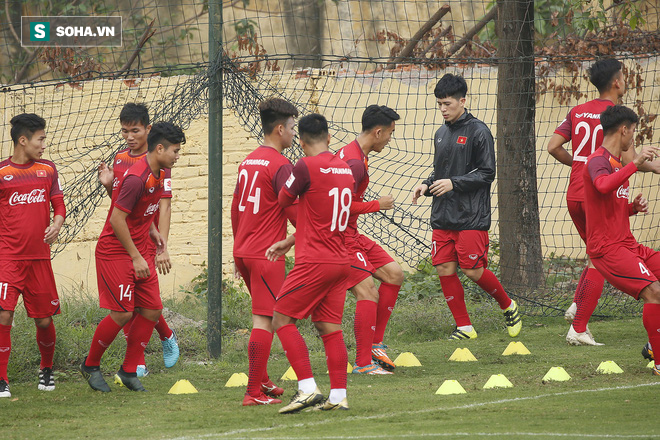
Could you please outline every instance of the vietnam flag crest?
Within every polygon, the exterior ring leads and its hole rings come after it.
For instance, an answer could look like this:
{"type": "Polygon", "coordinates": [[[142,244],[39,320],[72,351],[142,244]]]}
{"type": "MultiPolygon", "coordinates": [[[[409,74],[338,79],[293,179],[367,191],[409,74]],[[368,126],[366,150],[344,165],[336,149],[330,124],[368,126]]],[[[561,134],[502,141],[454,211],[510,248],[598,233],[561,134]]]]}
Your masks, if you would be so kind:
{"type": "Polygon", "coordinates": [[[465,145],[467,141],[467,137],[463,136],[459,136],[457,140],[457,143],[463,145],[465,145]]]}
{"type": "Polygon", "coordinates": [[[36,170],[36,176],[39,177],[47,177],[47,173],[46,170],[36,170]]]}

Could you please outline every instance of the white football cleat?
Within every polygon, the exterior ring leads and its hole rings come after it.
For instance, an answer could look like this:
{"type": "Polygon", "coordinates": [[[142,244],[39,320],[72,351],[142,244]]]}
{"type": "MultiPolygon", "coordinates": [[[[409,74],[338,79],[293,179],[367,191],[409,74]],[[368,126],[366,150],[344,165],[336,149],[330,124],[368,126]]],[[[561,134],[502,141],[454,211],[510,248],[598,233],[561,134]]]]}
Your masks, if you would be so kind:
{"type": "Polygon", "coordinates": [[[565,311],[564,317],[566,321],[572,324],[573,321],[575,317],[577,309],[577,305],[574,301],[569,308],[565,311]]]}
{"type": "Polygon", "coordinates": [[[604,345],[604,344],[596,342],[593,337],[586,331],[581,333],[577,333],[571,324],[568,332],[566,336],[566,341],[571,345],[582,346],[580,345],[599,346],[604,345]]]}

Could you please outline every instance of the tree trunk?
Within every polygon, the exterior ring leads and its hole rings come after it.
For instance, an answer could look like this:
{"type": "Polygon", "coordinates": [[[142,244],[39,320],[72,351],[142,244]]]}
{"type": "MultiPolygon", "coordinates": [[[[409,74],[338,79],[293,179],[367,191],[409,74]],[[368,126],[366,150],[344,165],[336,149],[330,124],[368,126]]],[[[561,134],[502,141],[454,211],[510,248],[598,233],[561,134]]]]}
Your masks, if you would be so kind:
{"type": "Polygon", "coordinates": [[[317,0],[283,0],[284,15],[285,23],[285,36],[287,49],[288,53],[293,55],[292,68],[313,67],[321,67],[321,33],[322,29],[321,20],[322,17],[321,10],[322,3],[317,0]]]}
{"type": "Polygon", "coordinates": [[[543,284],[542,255],[540,236],[536,167],[536,156],[534,123],[535,119],[535,81],[533,37],[534,0],[498,0],[498,10],[497,29],[499,46],[498,51],[497,148],[501,280],[505,288],[522,293],[540,288],[543,284]]]}

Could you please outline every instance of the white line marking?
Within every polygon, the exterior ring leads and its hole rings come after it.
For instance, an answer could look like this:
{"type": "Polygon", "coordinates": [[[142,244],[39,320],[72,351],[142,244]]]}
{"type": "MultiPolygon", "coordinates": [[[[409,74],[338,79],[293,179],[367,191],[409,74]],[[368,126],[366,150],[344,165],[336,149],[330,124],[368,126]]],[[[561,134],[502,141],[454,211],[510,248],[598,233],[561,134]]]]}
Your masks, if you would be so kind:
{"type": "MultiPolygon", "coordinates": [[[[533,396],[521,397],[474,403],[450,407],[437,407],[412,411],[402,411],[394,413],[382,413],[370,416],[355,416],[342,419],[342,423],[355,421],[380,419],[404,415],[415,415],[427,413],[475,408],[506,403],[517,402],[584,393],[593,393],[620,390],[625,390],[660,385],[660,382],[593,389],[576,390],[554,393],[550,393],[533,396]]],[[[593,434],[547,433],[541,432],[537,433],[443,433],[411,434],[397,437],[403,438],[408,437],[426,437],[465,436],[538,436],[573,437],[612,438],[660,438],[660,435],[627,435],[593,434]]],[[[245,437],[237,437],[237,435],[272,431],[281,429],[302,428],[327,424],[336,422],[335,418],[312,422],[259,428],[241,429],[220,433],[214,433],[192,436],[177,437],[170,440],[187,440],[231,437],[233,439],[255,439],[255,436],[245,437]]],[[[361,439],[382,438],[382,436],[337,436],[315,437],[319,439],[361,439]]],[[[270,434],[267,438],[271,440],[280,440],[297,439],[303,437],[274,437],[270,434]]]]}

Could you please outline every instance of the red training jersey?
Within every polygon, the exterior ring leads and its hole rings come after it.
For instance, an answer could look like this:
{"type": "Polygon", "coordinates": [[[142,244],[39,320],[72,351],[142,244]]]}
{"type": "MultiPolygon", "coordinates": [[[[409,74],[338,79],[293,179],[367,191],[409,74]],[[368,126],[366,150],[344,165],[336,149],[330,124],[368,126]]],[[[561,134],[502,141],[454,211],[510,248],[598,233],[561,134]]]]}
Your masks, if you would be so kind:
{"type": "Polygon", "coordinates": [[[603,131],[600,121],[600,115],[607,107],[615,105],[610,100],[596,99],[572,108],[565,119],[554,132],[571,141],[573,160],[566,200],[584,202],[583,173],[588,157],[595,152],[598,147],[602,145],[603,137],[603,131]]]}
{"type": "Polygon", "coordinates": [[[53,162],[42,159],[24,164],[15,164],[10,158],[0,162],[0,248],[0,260],[21,260],[50,259],[50,246],[44,242],[45,230],[50,224],[51,202],[57,198],[63,198],[63,193],[56,168],[53,162]]]}
{"type": "Polygon", "coordinates": [[[584,202],[586,214],[587,252],[590,257],[598,257],[604,255],[607,247],[614,244],[618,246],[633,247],[637,245],[637,241],[632,234],[630,228],[629,217],[632,213],[629,201],[629,183],[628,179],[637,169],[634,163],[630,163],[623,168],[619,158],[612,156],[609,151],[601,146],[595,153],[589,156],[587,164],[583,171],[583,177],[585,197],[584,202]]]}
{"type": "MultiPolygon", "coordinates": [[[[126,148],[118,152],[114,158],[112,167],[114,176],[112,185],[113,193],[118,188],[121,181],[129,168],[141,160],[142,158],[146,157],[146,152],[139,155],[131,155],[130,149],[126,148]]],[[[171,185],[171,169],[164,169],[165,173],[164,188],[161,198],[172,198],[171,185]]]]}
{"type": "Polygon", "coordinates": [[[293,167],[290,161],[274,148],[267,146],[260,146],[248,155],[241,163],[238,168],[238,178],[234,193],[232,207],[232,224],[234,239],[233,253],[234,257],[264,259],[266,251],[273,243],[286,238],[286,225],[287,217],[284,210],[278,203],[278,193],[290,175],[293,167]]]}
{"type": "Polygon", "coordinates": [[[295,262],[344,264],[350,262],[343,237],[349,221],[354,181],[351,170],[346,163],[328,151],[312,157],[302,157],[296,164],[280,195],[280,200],[299,196],[299,203],[296,230],[295,262]]]}
{"type": "Polygon", "coordinates": [[[119,256],[129,257],[127,252],[116,236],[110,222],[110,218],[114,209],[119,209],[129,214],[126,219],[132,240],[143,257],[154,248],[150,243],[149,229],[154,220],[154,216],[159,209],[159,203],[164,189],[165,173],[162,168],[157,176],[153,174],[145,156],[127,171],[117,190],[113,190],[111,206],[105,224],[98,241],[96,249],[97,256],[108,259],[119,256]]]}

